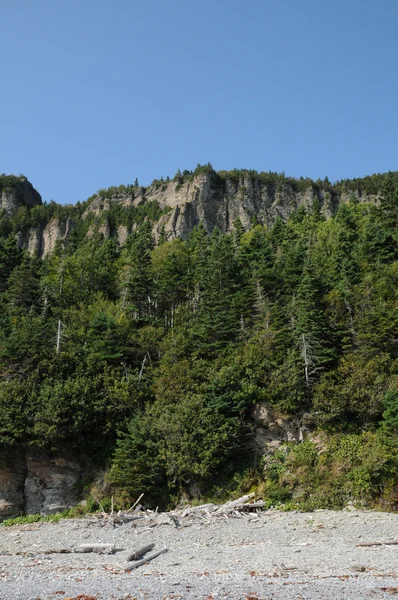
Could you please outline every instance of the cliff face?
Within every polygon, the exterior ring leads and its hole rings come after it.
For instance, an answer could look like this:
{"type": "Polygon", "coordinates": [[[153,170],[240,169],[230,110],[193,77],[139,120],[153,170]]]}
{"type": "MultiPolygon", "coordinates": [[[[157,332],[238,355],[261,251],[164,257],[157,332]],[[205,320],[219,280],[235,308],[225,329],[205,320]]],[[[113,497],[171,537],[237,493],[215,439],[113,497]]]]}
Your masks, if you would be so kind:
{"type": "MultiPolygon", "coordinates": [[[[235,220],[239,218],[245,228],[249,227],[254,217],[259,223],[270,225],[279,217],[286,219],[301,206],[310,211],[316,203],[324,217],[332,216],[340,204],[347,202],[354,196],[360,202],[378,202],[378,195],[362,193],[359,189],[350,192],[340,191],[330,186],[326,189],[312,183],[284,181],[277,183],[266,181],[245,172],[239,177],[223,178],[214,171],[208,171],[191,178],[158,183],[147,188],[121,189],[115,188],[114,194],[106,197],[100,194],[92,199],[79,219],[91,222],[86,235],[90,236],[97,232],[102,233],[105,238],[116,237],[121,245],[125,243],[127,236],[135,227],[122,224],[115,226],[110,223],[108,213],[117,207],[119,213],[141,207],[147,203],[156,204],[163,214],[154,225],[153,232],[156,241],[163,230],[168,239],[179,237],[186,238],[194,227],[202,223],[206,231],[210,233],[217,227],[223,232],[231,231],[235,220]]],[[[76,224],[73,219],[52,218],[48,223],[28,229],[17,235],[18,243],[21,247],[44,256],[53,250],[57,241],[66,239],[76,224]]],[[[23,183],[25,206],[37,205],[40,198],[27,181],[23,183]]],[[[11,213],[18,204],[15,197],[6,196],[3,206],[11,213]]]]}
{"type": "MultiPolygon", "coordinates": [[[[208,172],[196,176],[193,180],[181,183],[171,182],[151,186],[144,191],[136,191],[133,198],[131,193],[113,197],[109,199],[95,198],[83,215],[85,219],[90,213],[99,216],[103,211],[108,211],[114,202],[126,208],[132,206],[139,206],[146,202],[156,202],[161,210],[170,209],[155,225],[153,231],[156,240],[163,228],[168,239],[179,237],[186,238],[195,227],[201,223],[209,234],[216,227],[225,233],[233,228],[233,222],[239,218],[245,228],[249,228],[254,217],[261,224],[272,225],[278,216],[286,219],[301,206],[310,211],[317,202],[323,215],[327,218],[333,215],[341,203],[348,202],[353,195],[359,202],[377,202],[377,195],[362,194],[358,191],[341,193],[323,190],[313,184],[300,189],[288,183],[275,184],[264,182],[247,174],[238,179],[221,179],[216,172],[208,172]]],[[[102,231],[106,237],[110,235],[109,228],[102,224],[102,231]]],[[[122,237],[124,242],[125,231],[122,237]]]]}
{"type": "Polygon", "coordinates": [[[69,219],[63,221],[53,217],[45,226],[41,225],[30,228],[26,231],[17,233],[17,240],[18,246],[29,251],[32,254],[37,253],[39,256],[44,257],[49,253],[53,251],[57,242],[60,241],[66,240],[73,228],[73,222],[69,219]]]}
{"type": "Polygon", "coordinates": [[[79,499],[77,483],[82,472],[77,458],[69,454],[61,456],[48,456],[44,452],[32,450],[26,454],[18,453],[8,457],[2,456],[0,460],[0,523],[3,519],[12,518],[22,513],[47,515],[60,512],[75,505],[79,499]]]}
{"type": "MultiPolygon", "coordinates": [[[[242,177],[238,180],[230,179],[222,180],[214,171],[197,176],[192,182],[185,182],[181,186],[171,183],[164,190],[151,188],[147,193],[148,200],[156,200],[161,208],[168,207],[172,210],[167,214],[163,215],[155,227],[155,234],[158,235],[163,227],[168,238],[180,236],[186,238],[194,227],[202,222],[207,232],[211,233],[216,227],[225,233],[233,228],[233,222],[239,218],[244,228],[248,229],[254,217],[261,224],[272,225],[278,216],[286,219],[301,206],[310,211],[316,201],[319,205],[321,211],[326,218],[332,216],[340,204],[349,200],[349,194],[343,195],[336,192],[325,191],[314,186],[309,186],[302,190],[297,189],[289,183],[273,184],[267,183],[248,175],[242,177]]],[[[357,199],[364,201],[373,201],[374,197],[365,196],[357,199]]]]}
{"type": "Polygon", "coordinates": [[[4,176],[0,178],[0,210],[4,210],[11,217],[20,207],[25,206],[29,208],[42,204],[42,200],[40,194],[34,189],[32,185],[25,177],[4,176]]]}

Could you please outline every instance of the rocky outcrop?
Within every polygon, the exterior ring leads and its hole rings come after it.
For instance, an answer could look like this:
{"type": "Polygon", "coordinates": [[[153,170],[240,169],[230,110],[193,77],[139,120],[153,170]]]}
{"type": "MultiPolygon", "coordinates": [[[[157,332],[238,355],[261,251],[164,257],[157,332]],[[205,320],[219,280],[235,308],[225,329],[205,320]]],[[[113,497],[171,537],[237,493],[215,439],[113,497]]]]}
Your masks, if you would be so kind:
{"type": "MultiPolygon", "coordinates": [[[[378,202],[378,196],[362,193],[359,188],[354,191],[346,192],[329,185],[324,189],[309,180],[296,181],[287,179],[274,182],[248,172],[243,172],[238,176],[222,176],[214,170],[200,173],[194,177],[154,184],[146,188],[116,188],[110,197],[99,194],[93,198],[80,218],[84,220],[89,219],[88,237],[100,232],[105,238],[115,237],[122,246],[131,232],[125,225],[111,226],[106,214],[116,204],[121,210],[141,206],[146,203],[156,203],[164,213],[153,227],[153,234],[156,242],[163,231],[169,240],[181,236],[184,240],[196,226],[201,223],[209,234],[216,228],[223,232],[232,231],[234,221],[239,218],[245,229],[249,228],[255,217],[257,222],[270,226],[278,216],[286,220],[294,211],[302,207],[309,211],[316,205],[326,218],[333,215],[341,203],[348,202],[353,196],[359,202],[378,202]]],[[[22,247],[43,256],[52,251],[57,241],[66,239],[74,224],[70,220],[63,222],[58,219],[54,219],[46,225],[32,228],[24,233],[18,234],[18,244],[22,247]]],[[[28,207],[36,202],[33,187],[28,194],[30,184],[26,182],[25,203],[28,207]]],[[[9,208],[16,205],[5,200],[9,208]]]]}
{"type": "Polygon", "coordinates": [[[26,232],[19,232],[17,235],[17,244],[22,248],[26,249],[32,254],[37,254],[43,258],[54,250],[57,242],[66,240],[73,228],[73,223],[69,218],[65,221],[61,221],[57,218],[54,218],[44,226],[40,226],[28,229],[26,232]]]}
{"type": "Polygon", "coordinates": [[[21,206],[25,206],[29,208],[42,204],[42,200],[40,194],[35,190],[30,182],[24,177],[2,176],[4,177],[0,177],[0,210],[4,210],[11,217],[21,206]]]}
{"type": "Polygon", "coordinates": [[[156,202],[161,209],[171,209],[155,224],[153,232],[156,241],[163,229],[168,239],[179,237],[186,238],[194,227],[201,223],[209,234],[217,227],[220,231],[225,232],[232,230],[234,221],[239,218],[245,228],[249,228],[254,218],[260,223],[270,225],[279,217],[286,219],[301,206],[310,211],[317,203],[322,214],[327,218],[333,215],[341,203],[348,202],[354,195],[359,202],[376,202],[378,197],[362,194],[358,191],[347,193],[340,193],[334,190],[324,190],[312,184],[299,188],[288,182],[280,183],[269,183],[249,174],[243,175],[238,179],[222,178],[214,170],[196,176],[191,181],[169,182],[131,191],[105,199],[99,196],[92,201],[83,216],[85,218],[90,215],[100,216],[103,211],[109,210],[113,203],[118,203],[125,207],[141,205],[146,202],[156,202]]]}
{"type": "Polygon", "coordinates": [[[14,517],[22,513],[24,509],[24,486],[26,471],[26,465],[23,457],[17,451],[15,453],[0,457],[0,521],[5,519],[14,517]]]}
{"type": "Polygon", "coordinates": [[[41,451],[33,450],[24,455],[20,453],[0,458],[0,520],[17,516],[22,513],[47,515],[60,512],[75,505],[79,499],[79,492],[77,484],[81,475],[82,471],[78,458],[70,454],[62,456],[50,456],[41,451]]]}
{"type": "Polygon", "coordinates": [[[251,417],[254,423],[254,435],[252,441],[252,447],[256,453],[261,455],[265,452],[274,452],[279,446],[285,442],[301,442],[307,436],[308,432],[297,419],[281,415],[267,403],[263,401],[254,405],[251,410],[251,417]]]}

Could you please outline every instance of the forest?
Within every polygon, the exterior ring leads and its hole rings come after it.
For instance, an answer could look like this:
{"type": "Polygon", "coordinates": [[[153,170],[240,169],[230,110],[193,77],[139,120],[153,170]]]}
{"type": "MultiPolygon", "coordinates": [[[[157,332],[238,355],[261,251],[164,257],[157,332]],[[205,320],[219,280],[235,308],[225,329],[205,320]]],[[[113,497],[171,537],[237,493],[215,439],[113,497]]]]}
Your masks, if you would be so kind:
{"type": "MultiPolygon", "coordinates": [[[[270,228],[254,222],[247,232],[237,220],[231,233],[207,232],[199,225],[186,240],[161,238],[156,246],[152,236],[152,223],[161,213],[157,206],[139,207],[127,216],[138,225],[121,248],[115,239],[86,235],[87,224],[43,260],[17,248],[15,233],[27,223],[53,215],[56,209],[80,214],[82,209],[49,205],[0,217],[0,451],[5,453],[36,446],[50,453],[71,449],[90,460],[93,469],[105,469],[108,488],[120,505],[126,505],[144,492],[148,505],[170,506],[182,499],[221,499],[231,493],[255,489],[271,505],[312,508],[345,506],[349,502],[393,511],[398,505],[398,178],[396,173],[362,180],[372,190],[380,192],[380,203],[342,203],[333,217],[325,220],[317,204],[310,210],[298,209],[287,222],[278,218],[270,228]],[[267,402],[279,415],[294,417],[307,432],[303,443],[284,443],[274,452],[261,455],[253,451],[254,425],[249,413],[257,402],[267,402]]],[[[358,180],[338,185],[355,188],[358,180]]]]}

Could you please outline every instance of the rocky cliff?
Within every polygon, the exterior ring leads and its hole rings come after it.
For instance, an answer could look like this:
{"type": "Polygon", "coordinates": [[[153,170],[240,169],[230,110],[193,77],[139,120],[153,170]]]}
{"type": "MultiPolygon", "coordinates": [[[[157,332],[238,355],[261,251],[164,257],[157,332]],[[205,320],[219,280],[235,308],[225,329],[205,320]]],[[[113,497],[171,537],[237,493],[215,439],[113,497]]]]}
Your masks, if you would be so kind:
{"type": "Polygon", "coordinates": [[[36,253],[43,258],[49,253],[53,251],[57,242],[66,240],[73,228],[73,222],[71,219],[61,220],[57,218],[53,218],[49,222],[25,229],[24,231],[19,231],[16,236],[18,246],[29,251],[32,254],[36,253]]]}
{"type": "Polygon", "coordinates": [[[341,203],[348,202],[353,196],[360,202],[372,202],[377,200],[377,195],[362,193],[360,189],[353,192],[342,192],[332,189],[323,189],[318,185],[307,183],[286,181],[281,183],[266,181],[244,171],[240,177],[222,177],[214,170],[197,175],[191,179],[159,183],[144,189],[116,194],[107,200],[100,196],[94,199],[83,215],[83,219],[92,213],[97,216],[109,210],[114,202],[126,208],[132,206],[139,206],[146,202],[156,202],[160,208],[165,211],[154,227],[154,233],[157,238],[163,228],[168,239],[179,237],[186,238],[194,227],[202,223],[206,231],[210,233],[217,227],[223,232],[230,231],[235,220],[239,218],[245,228],[249,227],[254,218],[260,223],[270,225],[279,217],[286,219],[301,206],[310,211],[317,204],[322,214],[326,217],[332,216],[341,203]]]}
{"type": "Polygon", "coordinates": [[[1,455],[0,460],[0,522],[4,519],[14,517],[24,513],[29,514],[41,514],[46,515],[60,512],[75,505],[79,499],[78,481],[81,474],[81,466],[76,457],[70,454],[59,456],[50,456],[39,450],[32,450],[25,454],[17,452],[12,455],[1,455]]]}
{"type": "Polygon", "coordinates": [[[15,214],[19,208],[23,207],[32,208],[43,203],[40,194],[35,190],[30,182],[23,176],[8,176],[2,175],[0,178],[0,210],[4,210],[7,215],[11,216],[15,214]]]}
{"type": "MultiPolygon", "coordinates": [[[[370,193],[358,185],[353,189],[301,179],[297,180],[246,171],[235,171],[230,175],[209,170],[186,177],[177,177],[172,181],[159,181],[146,188],[122,186],[108,190],[103,190],[87,202],[83,212],[72,218],[54,217],[38,225],[31,226],[17,234],[19,246],[43,256],[52,251],[59,240],[66,240],[79,219],[87,223],[87,235],[92,235],[96,232],[102,233],[105,238],[116,237],[121,245],[134,228],[134,223],[127,224],[120,221],[122,214],[150,205],[159,207],[159,217],[154,224],[153,233],[156,241],[162,231],[169,240],[179,236],[185,239],[196,225],[202,223],[206,231],[210,233],[217,227],[223,232],[231,230],[235,220],[239,219],[244,227],[248,228],[255,218],[258,223],[270,225],[279,217],[286,219],[300,207],[311,210],[316,206],[326,218],[332,216],[340,204],[348,201],[354,197],[358,202],[378,202],[378,192],[370,193]],[[112,212],[117,212],[119,222],[112,220],[112,212]]],[[[4,208],[11,214],[22,203],[29,207],[41,203],[40,197],[28,182],[24,180],[15,195],[6,194],[2,200],[4,208]]]]}

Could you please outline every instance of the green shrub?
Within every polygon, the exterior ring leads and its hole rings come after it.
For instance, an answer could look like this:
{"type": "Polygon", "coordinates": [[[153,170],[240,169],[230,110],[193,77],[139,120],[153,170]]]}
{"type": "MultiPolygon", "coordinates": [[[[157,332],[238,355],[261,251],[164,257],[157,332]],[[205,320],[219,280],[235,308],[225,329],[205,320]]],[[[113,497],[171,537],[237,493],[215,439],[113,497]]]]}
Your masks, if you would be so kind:
{"type": "Polygon", "coordinates": [[[398,448],[379,435],[368,432],[360,435],[334,435],[328,439],[326,449],[320,454],[313,443],[308,440],[301,444],[288,444],[282,447],[264,462],[265,497],[271,500],[296,502],[301,508],[323,508],[340,509],[350,502],[363,506],[375,507],[381,504],[384,508],[397,509],[396,486],[398,471],[398,448]]]}

